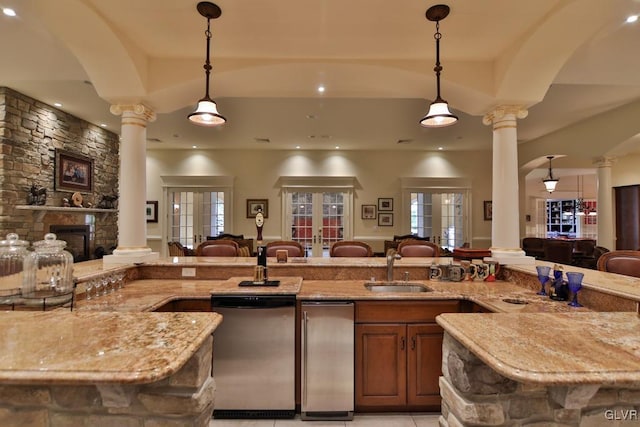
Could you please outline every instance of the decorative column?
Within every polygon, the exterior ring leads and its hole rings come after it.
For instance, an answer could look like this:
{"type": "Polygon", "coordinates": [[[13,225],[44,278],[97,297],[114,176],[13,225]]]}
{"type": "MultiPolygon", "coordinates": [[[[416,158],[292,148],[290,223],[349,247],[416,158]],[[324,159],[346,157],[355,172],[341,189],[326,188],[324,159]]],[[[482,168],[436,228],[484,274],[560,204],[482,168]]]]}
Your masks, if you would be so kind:
{"type": "Polygon", "coordinates": [[[146,242],[146,217],[145,213],[146,205],[146,124],[155,120],[156,114],[143,104],[127,105],[111,105],[111,114],[122,115],[120,145],[119,197],[118,206],[118,244],[112,255],[104,258],[104,264],[139,263],[157,259],[160,254],[151,251],[146,242]]]}
{"type": "Polygon", "coordinates": [[[521,106],[515,105],[503,105],[486,114],[483,119],[484,124],[493,126],[492,206],[492,256],[488,259],[497,261],[501,264],[530,264],[534,263],[534,258],[525,256],[525,252],[520,248],[520,232],[518,156],[517,147],[517,130],[516,119],[523,119],[528,115],[528,111],[521,106]]]}
{"type": "Polygon", "coordinates": [[[615,240],[613,216],[613,196],[611,180],[612,168],[615,159],[611,157],[600,157],[595,159],[594,163],[597,167],[597,244],[611,250],[615,250],[615,240]]]}

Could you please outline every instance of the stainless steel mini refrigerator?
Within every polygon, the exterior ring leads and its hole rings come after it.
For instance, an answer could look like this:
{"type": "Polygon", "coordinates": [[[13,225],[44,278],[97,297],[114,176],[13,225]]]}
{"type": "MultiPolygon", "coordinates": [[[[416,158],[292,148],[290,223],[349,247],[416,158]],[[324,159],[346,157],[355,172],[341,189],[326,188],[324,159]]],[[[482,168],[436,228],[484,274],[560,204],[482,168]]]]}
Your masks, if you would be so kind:
{"type": "Polygon", "coordinates": [[[349,420],[353,418],[354,402],[354,304],[350,302],[303,302],[302,307],[302,374],[301,419],[306,420],[329,419],[340,420],[349,420]]]}

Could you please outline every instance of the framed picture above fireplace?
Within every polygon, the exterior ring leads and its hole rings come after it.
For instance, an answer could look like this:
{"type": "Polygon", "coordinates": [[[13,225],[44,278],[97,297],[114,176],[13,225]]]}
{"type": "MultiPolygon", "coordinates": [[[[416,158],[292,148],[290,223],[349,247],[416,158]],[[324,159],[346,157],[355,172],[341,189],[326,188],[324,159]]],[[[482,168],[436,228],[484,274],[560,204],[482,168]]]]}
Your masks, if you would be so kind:
{"type": "Polygon", "coordinates": [[[91,192],[93,188],[93,160],[87,157],[66,151],[56,149],[55,154],[55,169],[54,190],[62,190],[86,192],[91,192]]]}

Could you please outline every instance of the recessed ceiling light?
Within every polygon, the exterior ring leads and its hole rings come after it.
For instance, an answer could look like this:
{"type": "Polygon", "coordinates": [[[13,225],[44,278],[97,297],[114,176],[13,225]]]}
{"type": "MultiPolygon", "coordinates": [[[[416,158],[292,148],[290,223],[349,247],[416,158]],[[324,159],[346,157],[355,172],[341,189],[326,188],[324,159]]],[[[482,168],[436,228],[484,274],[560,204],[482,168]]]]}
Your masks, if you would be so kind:
{"type": "Polygon", "coordinates": [[[302,148],[298,145],[294,147],[297,149],[298,149],[302,148]]]}
{"type": "Polygon", "coordinates": [[[325,87],[323,85],[319,85],[321,86],[318,86],[317,91],[320,93],[324,93],[325,91],[325,87]]]}
{"type": "Polygon", "coordinates": [[[102,127],[105,128],[107,127],[107,124],[103,123],[99,125],[102,127]]]}
{"type": "Polygon", "coordinates": [[[55,102],[54,105],[56,107],[62,107],[63,104],[59,103],[60,102],[55,102]]]}
{"type": "Polygon", "coordinates": [[[192,148],[194,148],[194,149],[198,147],[195,145],[193,145],[192,148]]]}
{"type": "Polygon", "coordinates": [[[3,11],[4,15],[12,17],[14,17],[16,16],[16,12],[13,9],[9,8],[3,8],[3,11]]]}
{"type": "Polygon", "coordinates": [[[340,147],[339,146],[335,146],[335,149],[340,149],[340,147]]]}
{"type": "Polygon", "coordinates": [[[438,147],[438,150],[442,150],[445,148],[442,147],[438,147]]]}
{"type": "Polygon", "coordinates": [[[638,19],[638,15],[630,15],[626,20],[627,23],[633,23],[637,21],[638,19]]]}

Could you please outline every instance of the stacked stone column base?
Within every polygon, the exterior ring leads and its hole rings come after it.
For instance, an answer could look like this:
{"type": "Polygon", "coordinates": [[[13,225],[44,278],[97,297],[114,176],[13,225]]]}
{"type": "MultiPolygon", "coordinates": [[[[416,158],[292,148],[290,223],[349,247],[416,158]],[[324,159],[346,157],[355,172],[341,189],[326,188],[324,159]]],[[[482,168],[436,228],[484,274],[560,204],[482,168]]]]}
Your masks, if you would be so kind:
{"type": "Polygon", "coordinates": [[[617,387],[596,385],[547,386],[522,383],[503,377],[479,359],[445,331],[443,346],[443,375],[440,379],[440,387],[442,399],[442,414],[439,421],[441,427],[491,426],[570,427],[598,427],[607,426],[616,427],[640,425],[640,386],[621,386],[617,387]]]}

